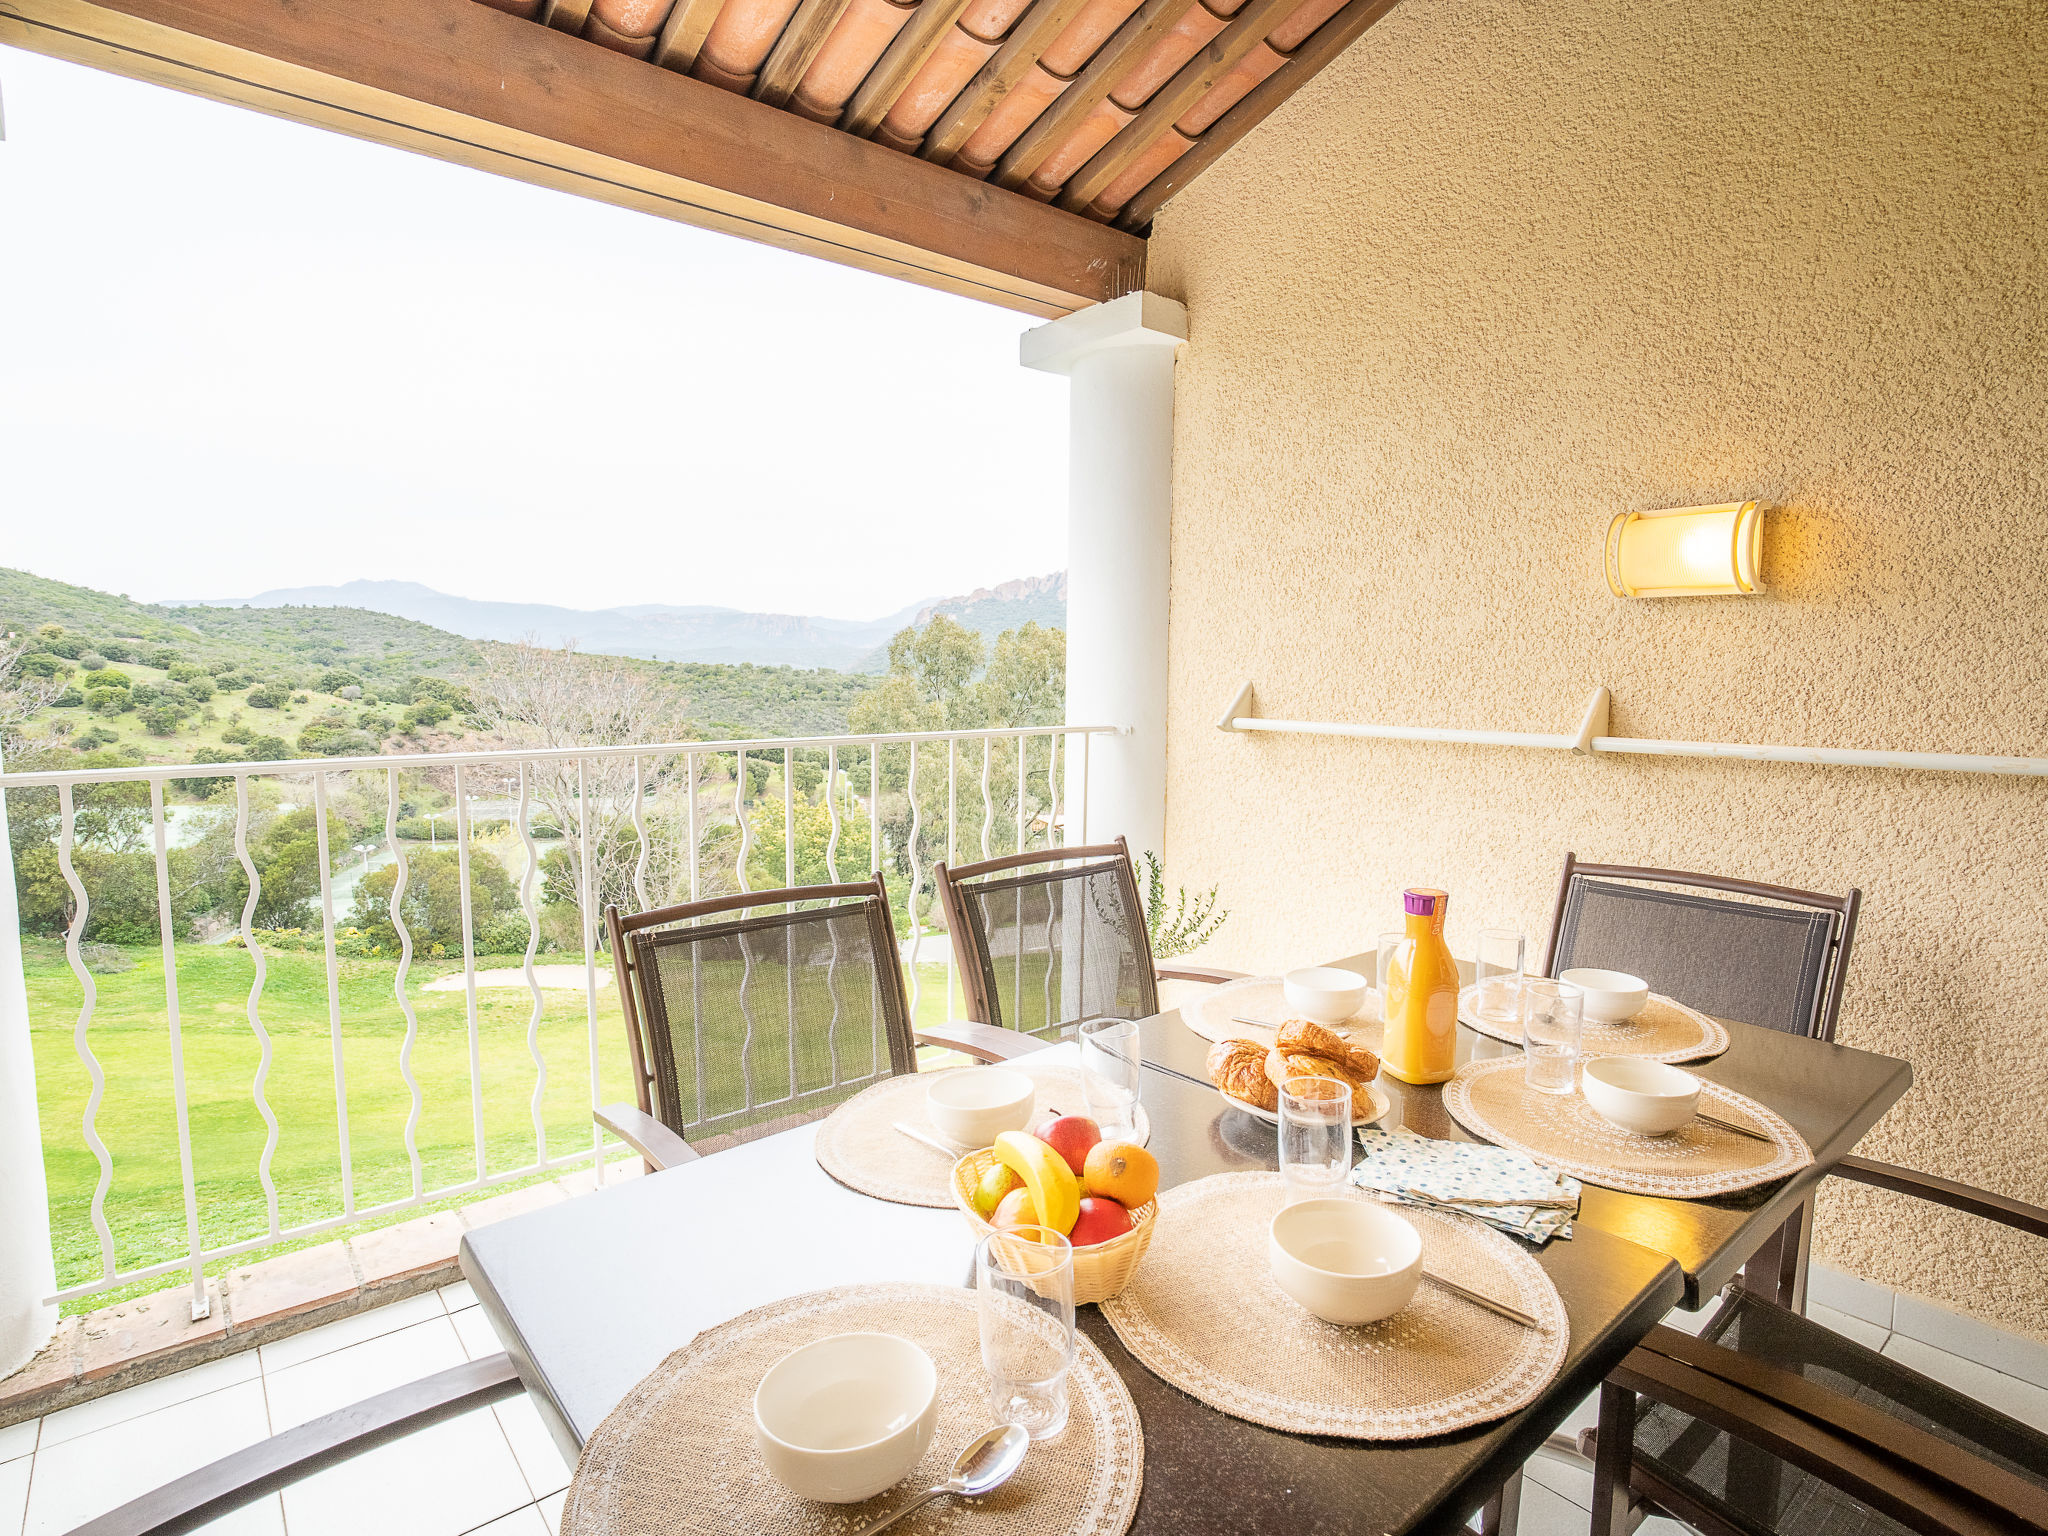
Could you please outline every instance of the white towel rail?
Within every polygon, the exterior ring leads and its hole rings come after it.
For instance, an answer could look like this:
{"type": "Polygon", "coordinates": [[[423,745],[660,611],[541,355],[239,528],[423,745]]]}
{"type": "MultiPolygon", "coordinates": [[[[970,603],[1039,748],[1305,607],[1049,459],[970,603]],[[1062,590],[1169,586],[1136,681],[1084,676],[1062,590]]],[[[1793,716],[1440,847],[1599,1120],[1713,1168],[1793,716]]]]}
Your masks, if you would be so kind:
{"type": "Polygon", "coordinates": [[[1389,740],[1507,746],[1572,751],[1590,755],[1607,753],[1730,759],[2017,776],[2048,777],[2048,758],[1702,742],[1609,736],[1610,693],[1604,685],[1594,690],[1574,733],[1532,733],[1267,719],[1256,716],[1253,683],[1246,681],[1217,724],[1224,731],[1341,736],[1389,740]]]}

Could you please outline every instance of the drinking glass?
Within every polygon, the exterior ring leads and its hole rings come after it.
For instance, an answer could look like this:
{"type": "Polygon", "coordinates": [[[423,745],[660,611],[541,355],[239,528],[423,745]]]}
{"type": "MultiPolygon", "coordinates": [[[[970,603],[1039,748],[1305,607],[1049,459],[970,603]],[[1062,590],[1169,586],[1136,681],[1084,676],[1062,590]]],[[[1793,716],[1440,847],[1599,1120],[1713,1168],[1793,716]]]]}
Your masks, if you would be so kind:
{"type": "Polygon", "coordinates": [[[1531,1090],[1558,1095],[1574,1093],[1582,1032],[1583,990],[1568,983],[1544,979],[1525,980],[1521,988],[1520,1020],[1525,1054],[1525,1082],[1531,1090]]]}
{"type": "Polygon", "coordinates": [[[1480,931],[1475,963],[1476,989],[1474,1006],[1479,1018],[1499,1025],[1512,1025],[1518,1021],[1518,995],[1525,968],[1525,937],[1520,932],[1502,928],[1490,928],[1480,931]]]}
{"type": "Polygon", "coordinates": [[[1067,1238],[1052,1228],[1026,1225],[992,1233],[976,1245],[976,1276],[980,1342],[994,1412],[1000,1421],[1020,1424],[1034,1441],[1058,1435],[1068,1419],[1067,1379],[1075,1351],[1073,1252],[1067,1238]]]}
{"type": "Polygon", "coordinates": [[[1279,1094],[1279,1158],[1287,1205],[1306,1199],[1342,1194],[1350,1173],[1353,1120],[1352,1091],[1347,1083],[1327,1077],[1303,1076],[1286,1079],[1279,1094]]]}
{"type": "Polygon", "coordinates": [[[1405,932],[1397,931],[1378,935],[1375,974],[1375,986],[1382,999],[1382,1014],[1384,1017],[1384,1002],[1387,992],[1389,968],[1396,951],[1405,938],[1405,932]]]}
{"type": "Polygon", "coordinates": [[[1080,1023],[1079,1034],[1084,1095],[1087,1116],[1096,1121],[1104,1141],[1136,1140],[1136,1115],[1141,1089],[1141,1061],[1138,1026],[1135,1021],[1112,1018],[1093,1018],[1080,1023]]]}

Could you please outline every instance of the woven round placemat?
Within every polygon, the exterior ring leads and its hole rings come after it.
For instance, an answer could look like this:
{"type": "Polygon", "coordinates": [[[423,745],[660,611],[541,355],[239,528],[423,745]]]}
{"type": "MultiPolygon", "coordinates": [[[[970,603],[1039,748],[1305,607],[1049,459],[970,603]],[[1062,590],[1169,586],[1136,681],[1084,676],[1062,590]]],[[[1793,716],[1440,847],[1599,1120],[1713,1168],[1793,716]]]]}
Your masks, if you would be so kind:
{"type": "MultiPolygon", "coordinates": [[[[841,1287],[776,1302],[704,1331],[638,1383],[597,1429],[583,1448],[561,1520],[560,1536],[647,1536],[695,1533],[803,1536],[856,1530],[927,1487],[945,1480],[961,1447],[994,1423],[980,1351],[976,1293],[962,1288],[898,1284],[841,1287]],[[922,1345],[937,1366],[940,1411],[931,1446],[922,1462],[897,1486],[858,1505],[821,1504],[798,1498],[776,1482],[759,1459],[751,1400],[762,1375],[788,1352],[822,1337],[863,1330],[896,1334],[922,1345]]],[[[1122,1536],[1134,1515],[1142,1482],[1143,1442],[1139,1416],[1125,1388],[1096,1346],[1081,1335],[1069,1381],[1070,1421],[1058,1437],[1034,1444],[1015,1478],[983,1499],[929,1504],[899,1526],[905,1534],[971,1525],[976,1536],[1122,1536]]]]}
{"type": "MultiPolygon", "coordinates": [[[[1250,1039],[1270,1048],[1275,1042],[1276,1028],[1237,1022],[1238,1017],[1271,1021],[1275,1026],[1296,1014],[1285,1001],[1282,978],[1275,975],[1244,978],[1204,989],[1200,996],[1181,1005],[1183,1023],[1207,1040],[1250,1039]]],[[[1336,1029],[1353,1043],[1377,1051],[1381,1028],[1378,993],[1369,991],[1361,1012],[1336,1029]]]]}
{"type": "Polygon", "coordinates": [[[1694,1198],[1731,1193],[1786,1177],[1813,1163],[1812,1154],[1796,1131],[1770,1108],[1703,1078],[1700,1107],[1763,1132],[1772,1139],[1759,1140],[1698,1120],[1666,1136],[1645,1136],[1625,1130],[1600,1116],[1580,1094],[1554,1095],[1528,1090],[1520,1056],[1468,1062],[1444,1087],[1443,1101],[1455,1119],[1475,1136],[1519,1150],[1596,1186],[1652,1196],[1694,1198]]]}
{"type": "MultiPolygon", "coordinates": [[[[1731,1040],[1725,1027],[1718,1021],[1671,998],[1652,993],[1643,1010],[1629,1023],[1614,1025],[1585,1022],[1582,1034],[1582,1051],[1587,1057],[1628,1056],[1669,1063],[1708,1059],[1726,1052],[1731,1040]]],[[[1473,988],[1467,988],[1460,996],[1460,1022],[1482,1034],[1520,1047],[1522,1042],[1519,1026],[1479,1018],[1474,1008],[1473,988]]]]}
{"type": "MultiPolygon", "coordinates": [[[[829,1175],[856,1191],[893,1203],[932,1207],[954,1206],[950,1172],[958,1157],[948,1157],[894,1129],[899,1122],[944,1141],[926,1114],[926,1088],[941,1073],[918,1073],[889,1078],[871,1086],[835,1109],[819,1126],[815,1142],[815,1159],[829,1175]]],[[[1005,1064],[1030,1076],[1039,1086],[1032,1117],[1048,1109],[1079,1115],[1087,1112],[1079,1067],[1029,1067],[1013,1062],[1005,1064]]],[[[1135,1113],[1139,1144],[1149,1141],[1150,1122],[1141,1103],[1135,1113]]]]}
{"type": "Polygon", "coordinates": [[[1375,1440],[1411,1439],[1450,1432],[1516,1412],[1533,1400],[1561,1369],[1570,1337],[1567,1315],[1555,1287],[1534,1259],[1510,1239],[1469,1218],[1415,1209],[1398,1212],[1421,1232],[1425,1266],[1523,1310],[1542,1324],[1534,1332],[1423,1281],[1407,1309],[1378,1323],[1352,1328],[1327,1324],[1294,1303],[1270,1276],[1267,1253],[1269,1223],[1285,1197],[1279,1173],[1247,1172],[1212,1176],[1164,1193],[1151,1250],[1124,1291],[1100,1306],[1126,1348],[1163,1379],[1225,1413],[1290,1432],[1375,1440]]]}

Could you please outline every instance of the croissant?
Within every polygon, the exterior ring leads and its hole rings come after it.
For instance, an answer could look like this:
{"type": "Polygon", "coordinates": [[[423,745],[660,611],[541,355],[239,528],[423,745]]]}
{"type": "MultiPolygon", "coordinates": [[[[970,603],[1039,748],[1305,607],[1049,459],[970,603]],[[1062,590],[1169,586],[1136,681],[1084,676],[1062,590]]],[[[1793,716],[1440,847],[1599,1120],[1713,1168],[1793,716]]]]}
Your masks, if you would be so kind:
{"type": "Polygon", "coordinates": [[[1372,1051],[1352,1044],[1341,1036],[1323,1026],[1308,1020],[1292,1019],[1281,1024],[1277,1036],[1277,1046],[1281,1051],[1322,1057],[1344,1066],[1356,1086],[1373,1080],[1379,1074],[1380,1060],[1372,1051]]]}
{"type": "Polygon", "coordinates": [[[1228,1095],[1269,1111],[1278,1109],[1278,1090],[1268,1077],[1265,1068],[1266,1049],[1253,1041],[1237,1039],[1215,1042],[1206,1057],[1206,1069],[1213,1084],[1228,1095]]]}
{"type": "Polygon", "coordinates": [[[1370,1080],[1357,1075],[1347,1062],[1325,1056],[1296,1051],[1288,1051],[1276,1046],[1266,1054],[1263,1066],[1264,1073],[1276,1089],[1290,1078],[1307,1076],[1328,1078],[1344,1082],[1356,1092],[1370,1080]]]}

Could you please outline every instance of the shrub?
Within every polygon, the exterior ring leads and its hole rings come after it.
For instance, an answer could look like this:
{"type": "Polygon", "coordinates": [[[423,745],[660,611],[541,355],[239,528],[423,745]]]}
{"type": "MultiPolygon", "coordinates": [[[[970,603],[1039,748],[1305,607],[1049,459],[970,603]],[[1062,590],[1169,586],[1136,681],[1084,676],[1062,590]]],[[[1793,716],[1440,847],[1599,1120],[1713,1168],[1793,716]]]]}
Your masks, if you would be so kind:
{"type": "Polygon", "coordinates": [[[165,667],[172,681],[187,683],[201,676],[210,678],[210,674],[196,664],[176,663],[165,667]]]}
{"type": "Polygon", "coordinates": [[[111,661],[122,662],[132,662],[138,660],[138,653],[134,647],[123,641],[109,640],[100,643],[96,648],[100,653],[111,661]]]}
{"type": "Polygon", "coordinates": [[[167,670],[175,669],[179,664],[179,653],[170,647],[158,647],[142,652],[140,658],[147,665],[167,670]]]}
{"type": "Polygon", "coordinates": [[[450,705],[441,699],[429,697],[419,700],[408,709],[405,716],[405,722],[409,729],[437,724],[451,717],[454,712],[450,705]]]}
{"type": "Polygon", "coordinates": [[[77,736],[72,744],[75,749],[84,753],[90,753],[104,745],[110,745],[119,739],[116,735],[99,727],[91,727],[77,736]]]}
{"type": "Polygon", "coordinates": [[[268,734],[251,736],[245,749],[245,761],[254,762],[290,759],[296,755],[290,744],[280,737],[268,734]]]}
{"type": "Polygon", "coordinates": [[[206,665],[206,670],[218,679],[237,671],[237,664],[231,661],[218,661],[206,665]]]}
{"type": "Polygon", "coordinates": [[[390,717],[374,712],[366,711],[357,718],[357,727],[380,737],[391,732],[397,725],[390,717]]]}
{"type": "Polygon", "coordinates": [[[333,669],[323,673],[317,683],[318,690],[330,694],[340,694],[344,688],[353,687],[360,688],[361,678],[347,670],[333,669]]]}
{"type": "Polygon", "coordinates": [[[351,727],[346,720],[329,717],[316,721],[306,727],[298,737],[298,748],[303,752],[332,756],[370,755],[375,753],[378,743],[366,733],[351,727]]]}
{"type": "Polygon", "coordinates": [[[68,708],[82,707],[86,702],[85,694],[75,686],[66,686],[52,701],[53,707],[68,708]]]}
{"type": "Polygon", "coordinates": [[[146,681],[134,684],[130,691],[130,698],[139,707],[147,707],[162,701],[167,697],[175,697],[177,691],[173,688],[167,696],[165,689],[146,681]]]}
{"type": "Polygon", "coordinates": [[[246,696],[248,703],[253,707],[267,709],[283,708],[290,700],[290,690],[280,683],[263,683],[250,688],[246,696]]]}
{"type": "Polygon", "coordinates": [[[135,707],[127,689],[98,687],[87,690],[86,695],[87,707],[95,713],[109,715],[116,714],[135,707]]]}
{"type": "Polygon", "coordinates": [[[291,695],[291,702],[294,704],[305,704],[309,702],[309,696],[302,692],[291,695]]]}
{"type": "Polygon", "coordinates": [[[253,738],[253,734],[248,727],[237,723],[224,728],[219,735],[223,743],[236,744],[248,744],[253,738]]]}
{"type": "Polygon", "coordinates": [[[44,625],[39,632],[45,649],[63,658],[77,660],[87,649],[87,643],[81,638],[65,633],[59,625],[44,625]]]}
{"type": "Polygon", "coordinates": [[[127,674],[112,667],[86,668],[82,681],[86,689],[101,688],[111,688],[130,689],[132,681],[127,674]]]}
{"type": "Polygon", "coordinates": [[[110,659],[96,651],[87,651],[78,658],[79,666],[89,672],[106,670],[110,664],[110,659]]]}
{"type": "Polygon", "coordinates": [[[215,683],[217,689],[224,692],[237,692],[251,686],[254,680],[248,674],[233,670],[216,674],[215,683]]]}
{"type": "Polygon", "coordinates": [[[363,691],[359,685],[351,684],[342,687],[336,691],[337,696],[345,700],[353,701],[361,699],[363,691]]]}
{"type": "Polygon", "coordinates": [[[183,689],[187,697],[197,704],[203,704],[215,697],[215,684],[211,678],[202,674],[183,680],[183,689]]]}
{"type": "Polygon", "coordinates": [[[55,678],[69,670],[61,658],[47,651],[28,651],[19,658],[18,665],[24,676],[35,678],[55,678]]]}
{"type": "Polygon", "coordinates": [[[172,705],[165,703],[143,709],[138,716],[142,724],[153,736],[166,737],[175,734],[182,719],[180,711],[172,705]]]}

